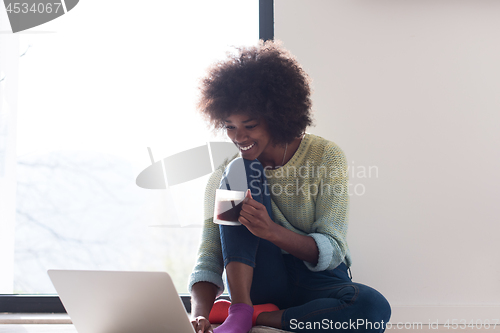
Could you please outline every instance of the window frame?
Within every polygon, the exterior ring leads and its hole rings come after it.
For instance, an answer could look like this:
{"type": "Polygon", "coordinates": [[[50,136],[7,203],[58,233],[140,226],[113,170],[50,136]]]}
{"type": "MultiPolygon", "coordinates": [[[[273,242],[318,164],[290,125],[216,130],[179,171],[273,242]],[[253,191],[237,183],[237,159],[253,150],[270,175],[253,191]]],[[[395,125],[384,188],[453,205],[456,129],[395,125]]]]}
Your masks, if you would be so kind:
{"type": "MultiPolygon", "coordinates": [[[[12,294],[8,295],[0,295],[0,313],[67,313],[60,299],[57,295],[45,295],[12,294]]],[[[274,40],[274,0],[259,0],[259,39],[265,40],[274,40]]],[[[179,294],[188,314],[191,310],[191,304],[190,295],[186,294],[179,294]]],[[[222,296],[223,299],[230,299],[226,296],[222,296]]]]}

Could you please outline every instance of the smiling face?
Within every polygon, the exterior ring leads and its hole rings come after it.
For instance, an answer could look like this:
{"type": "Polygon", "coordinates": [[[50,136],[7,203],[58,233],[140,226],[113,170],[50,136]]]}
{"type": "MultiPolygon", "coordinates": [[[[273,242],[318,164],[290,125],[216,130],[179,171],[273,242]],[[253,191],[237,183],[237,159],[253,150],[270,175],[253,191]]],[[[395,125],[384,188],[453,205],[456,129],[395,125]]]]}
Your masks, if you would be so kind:
{"type": "Polygon", "coordinates": [[[272,151],[273,149],[272,139],[265,121],[245,114],[233,114],[225,119],[225,128],[228,136],[239,149],[242,157],[248,160],[253,160],[257,158],[267,151],[272,151]]]}

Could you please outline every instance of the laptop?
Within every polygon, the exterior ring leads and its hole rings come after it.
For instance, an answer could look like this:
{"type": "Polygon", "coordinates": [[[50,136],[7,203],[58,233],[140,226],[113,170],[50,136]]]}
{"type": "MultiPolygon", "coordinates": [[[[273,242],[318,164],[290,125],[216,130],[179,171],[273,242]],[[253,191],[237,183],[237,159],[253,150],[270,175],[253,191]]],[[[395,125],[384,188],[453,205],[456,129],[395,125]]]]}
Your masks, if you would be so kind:
{"type": "Polygon", "coordinates": [[[138,272],[104,271],[60,270],[49,270],[48,274],[62,302],[78,333],[191,333],[195,332],[181,300],[168,273],[164,272],[138,272]]]}

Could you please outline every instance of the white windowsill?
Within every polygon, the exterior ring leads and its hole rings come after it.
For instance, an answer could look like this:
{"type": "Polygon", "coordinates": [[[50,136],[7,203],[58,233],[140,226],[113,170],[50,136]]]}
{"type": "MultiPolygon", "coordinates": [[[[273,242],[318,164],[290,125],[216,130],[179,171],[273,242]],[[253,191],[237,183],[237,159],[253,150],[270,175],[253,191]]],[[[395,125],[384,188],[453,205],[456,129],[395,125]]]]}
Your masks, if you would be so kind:
{"type": "Polygon", "coordinates": [[[71,320],[67,314],[48,314],[26,313],[0,313],[0,324],[72,324],[71,320]]]}

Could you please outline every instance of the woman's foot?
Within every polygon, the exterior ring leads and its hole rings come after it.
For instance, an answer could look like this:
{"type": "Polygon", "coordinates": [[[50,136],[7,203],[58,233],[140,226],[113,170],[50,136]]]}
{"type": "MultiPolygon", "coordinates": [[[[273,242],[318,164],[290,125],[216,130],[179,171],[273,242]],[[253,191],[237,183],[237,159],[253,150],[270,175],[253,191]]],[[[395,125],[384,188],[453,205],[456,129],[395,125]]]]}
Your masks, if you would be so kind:
{"type": "MultiPolygon", "coordinates": [[[[209,319],[210,323],[215,324],[219,324],[223,323],[228,316],[228,312],[231,302],[221,299],[215,302],[209,315],[209,319]]],[[[262,316],[260,321],[265,321],[278,316],[279,315],[270,316],[269,312],[276,312],[280,309],[275,305],[270,303],[253,305],[254,310],[252,318],[252,326],[257,326],[257,318],[263,313],[267,313],[262,316]]],[[[271,320],[276,323],[279,319],[279,323],[281,323],[281,318],[276,320],[271,320]]],[[[270,326],[269,324],[265,326],[270,326]]]]}
{"type": "Polygon", "coordinates": [[[228,316],[222,325],[214,329],[214,333],[247,333],[252,327],[252,318],[254,310],[252,306],[245,303],[237,303],[231,305],[228,312],[228,316]]]}

